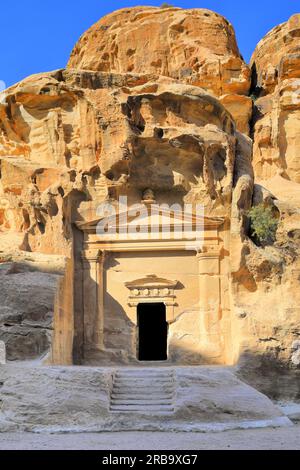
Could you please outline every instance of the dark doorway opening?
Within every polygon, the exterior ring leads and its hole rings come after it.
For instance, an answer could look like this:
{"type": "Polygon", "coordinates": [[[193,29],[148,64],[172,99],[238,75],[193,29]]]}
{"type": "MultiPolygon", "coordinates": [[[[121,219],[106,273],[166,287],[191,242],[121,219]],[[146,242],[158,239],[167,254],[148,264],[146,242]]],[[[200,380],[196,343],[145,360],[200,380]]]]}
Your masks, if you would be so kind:
{"type": "Polygon", "coordinates": [[[167,361],[167,347],[168,325],[166,318],[166,306],[162,303],[156,303],[150,304],[138,304],[138,359],[141,361],[167,361]]]}

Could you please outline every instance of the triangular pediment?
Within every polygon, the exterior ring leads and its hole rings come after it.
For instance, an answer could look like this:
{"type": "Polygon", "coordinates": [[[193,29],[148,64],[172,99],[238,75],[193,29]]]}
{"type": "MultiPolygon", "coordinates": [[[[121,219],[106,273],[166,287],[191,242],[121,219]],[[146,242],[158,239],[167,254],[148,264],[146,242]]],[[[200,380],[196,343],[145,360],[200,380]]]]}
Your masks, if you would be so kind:
{"type": "Polygon", "coordinates": [[[198,214],[179,211],[177,212],[171,209],[163,208],[153,205],[151,210],[146,206],[141,204],[140,206],[135,206],[134,210],[126,210],[107,216],[101,216],[93,220],[87,221],[82,221],[75,223],[80,230],[96,232],[97,228],[100,224],[107,224],[111,229],[115,228],[116,232],[124,232],[125,228],[133,225],[137,225],[143,228],[149,227],[153,230],[161,230],[162,227],[173,227],[174,229],[185,226],[184,224],[192,226],[192,230],[202,227],[207,230],[212,229],[216,229],[224,223],[224,218],[220,217],[202,217],[198,214]]]}

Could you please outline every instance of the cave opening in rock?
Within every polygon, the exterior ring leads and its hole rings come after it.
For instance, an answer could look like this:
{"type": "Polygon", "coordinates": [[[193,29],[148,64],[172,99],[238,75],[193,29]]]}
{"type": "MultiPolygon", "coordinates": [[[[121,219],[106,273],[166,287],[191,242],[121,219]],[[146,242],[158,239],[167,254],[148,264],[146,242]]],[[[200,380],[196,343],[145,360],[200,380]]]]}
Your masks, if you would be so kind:
{"type": "Polygon", "coordinates": [[[221,181],[227,175],[226,160],[226,153],[225,149],[220,149],[216,154],[214,157],[213,162],[213,172],[215,181],[221,181]]]}
{"type": "Polygon", "coordinates": [[[144,303],[146,304],[139,304],[137,313],[138,315],[138,357],[139,361],[167,361],[167,348],[168,326],[166,319],[166,306],[162,303],[156,303],[150,304],[144,303]]]}

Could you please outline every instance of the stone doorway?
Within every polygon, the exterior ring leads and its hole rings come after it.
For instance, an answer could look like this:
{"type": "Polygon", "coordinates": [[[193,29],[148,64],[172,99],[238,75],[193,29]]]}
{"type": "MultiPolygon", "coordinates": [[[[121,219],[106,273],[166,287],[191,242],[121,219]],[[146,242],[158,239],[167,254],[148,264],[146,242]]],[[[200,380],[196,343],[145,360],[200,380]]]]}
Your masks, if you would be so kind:
{"type": "Polygon", "coordinates": [[[138,327],[138,361],[165,361],[168,359],[167,352],[168,326],[166,319],[166,306],[162,303],[143,303],[138,305],[137,309],[138,327]]]}

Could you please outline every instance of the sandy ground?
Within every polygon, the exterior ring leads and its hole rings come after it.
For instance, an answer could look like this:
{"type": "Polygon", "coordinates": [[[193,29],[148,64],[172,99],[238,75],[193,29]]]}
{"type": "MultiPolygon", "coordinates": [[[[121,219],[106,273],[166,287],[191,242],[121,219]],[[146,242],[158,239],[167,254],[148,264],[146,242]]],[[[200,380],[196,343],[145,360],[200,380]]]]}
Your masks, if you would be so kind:
{"type": "Polygon", "coordinates": [[[91,434],[50,435],[46,434],[0,434],[0,450],[125,450],[221,450],[225,449],[239,450],[300,450],[300,425],[284,428],[235,431],[202,434],[198,433],[172,433],[150,432],[126,432],[91,434]]]}

